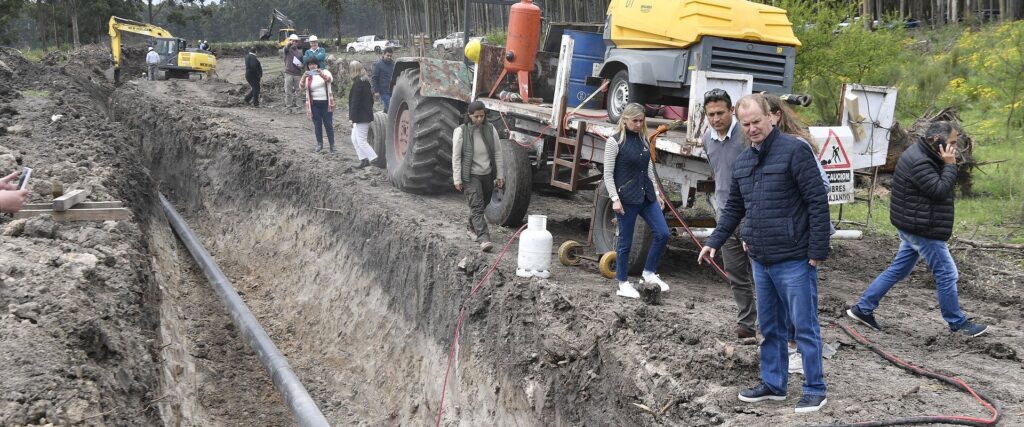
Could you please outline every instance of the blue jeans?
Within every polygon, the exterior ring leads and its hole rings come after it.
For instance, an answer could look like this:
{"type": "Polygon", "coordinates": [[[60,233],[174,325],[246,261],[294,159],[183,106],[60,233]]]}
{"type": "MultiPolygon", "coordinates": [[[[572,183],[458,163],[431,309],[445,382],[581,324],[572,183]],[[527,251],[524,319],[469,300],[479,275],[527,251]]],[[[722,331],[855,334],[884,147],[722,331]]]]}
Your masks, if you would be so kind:
{"type": "Polygon", "coordinates": [[[380,93],[380,97],[383,104],[383,112],[386,113],[388,112],[391,96],[390,92],[389,94],[380,93]]]}
{"type": "Polygon", "coordinates": [[[311,106],[311,112],[313,125],[318,148],[323,148],[323,140],[322,129],[325,128],[329,142],[330,151],[335,152],[335,143],[333,121],[333,112],[329,111],[329,105],[327,100],[318,101],[313,99],[311,106]]]}
{"type": "Polygon", "coordinates": [[[957,285],[958,271],[945,241],[929,239],[909,233],[898,231],[901,243],[895,258],[888,268],[879,275],[864,292],[856,307],[863,313],[870,314],[878,307],[881,300],[896,283],[910,275],[919,258],[923,257],[935,276],[937,297],[943,318],[954,331],[967,322],[967,317],[959,306],[957,285]]]}
{"type": "Polygon", "coordinates": [[[760,346],[760,368],[762,381],[777,393],[786,394],[788,377],[787,312],[793,325],[798,349],[802,355],[805,380],[803,387],[804,394],[825,396],[826,392],[822,361],[822,346],[818,313],[817,268],[808,264],[807,259],[778,262],[767,266],[752,259],[752,263],[757,301],[757,309],[762,333],[764,338],[760,346]]]}
{"type": "Polygon", "coordinates": [[[645,271],[655,272],[666,247],[669,236],[669,232],[664,215],[656,201],[645,201],[639,204],[623,204],[624,214],[617,214],[619,235],[617,243],[616,272],[616,278],[620,283],[628,280],[628,263],[637,216],[641,216],[651,228],[654,238],[644,266],[645,271]]]}

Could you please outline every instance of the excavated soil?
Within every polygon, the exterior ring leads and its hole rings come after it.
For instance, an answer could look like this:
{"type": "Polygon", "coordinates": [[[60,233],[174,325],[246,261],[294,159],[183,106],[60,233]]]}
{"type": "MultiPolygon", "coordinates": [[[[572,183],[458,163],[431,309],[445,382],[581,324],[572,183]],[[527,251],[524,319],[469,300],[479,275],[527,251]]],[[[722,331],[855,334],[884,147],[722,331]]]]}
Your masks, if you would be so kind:
{"type": "MultiPolygon", "coordinates": [[[[95,424],[291,424],[289,415],[213,294],[152,204],[157,188],[169,197],[208,247],[333,424],[418,425],[434,423],[456,316],[463,305],[467,315],[445,402],[445,425],[792,425],[867,421],[920,414],[988,415],[970,396],[897,369],[830,326],[823,326],[824,339],[839,352],[825,363],[830,402],[819,414],[793,414],[801,377],[794,374],[788,401],[748,405],[735,400],[736,391],[757,381],[757,345],[733,338],[734,308],[729,288],[704,267],[695,265],[696,252],[685,240],[673,241],[662,267],[662,277],[674,287],[657,306],[615,297],[611,281],[601,278],[594,266],[553,266],[551,280],[516,278],[514,245],[487,285],[470,300],[469,291],[497,255],[480,253],[463,232],[466,210],[461,195],[415,196],[392,189],[382,169],[356,169],[346,128],[338,126],[339,157],[313,153],[313,135],[305,115],[284,113],[272,96],[258,109],[241,106],[240,59],[219,58],[220,78],[210,81],[128,82],[115,89],[97,80],[87,64],[98,56],[87,51],[72,56],[55,84],[19,80],[15,92],[38,86],[55,92],[44,100],[4,93],[3,103],[19,113],[0,117],[5,126],[28,123],[37,137],[0,137],[27,164],[69,162],[53,171],[76,171],[64,183],[93,183],[95,200],[120,199],[133,208],[133,219],[116,223],[57,225],[48,238],[37,234],[53,224],[44,218],[28,222],[19,236],[5,236],[0,253],[0,299],[9,304],[39,303],[35,323],[16,307],[0,321],[0,366],[10,379],[0,385],[0,416],[23,417],[3,424],[66,423],[87,417],[95,424]],[[56,404],[74,393],[81,413],[63,418],[57,408],[36,419],[32,408],[56,404]],[[73,103],[83,117],[48,125],[49,115],[66,110],[73,103]],[[74,331],[90,321],[96,327],[107,350],[74,331]],[[80,257],[66,254],[94,254],[95,272],[77,274],[80,257]],[[87,380],[67,374],[78,365],[91,374],[87,380]],[[67,354],[61,357],[25,357],[34,345],[41,354],[67,354]],[[110,315],[96,318],[90,307],[100,307],[110,315]]],[[[961,272],[961,301],[966,312],[995,329],[978,340],[950,334],[939,316],[931,276],[923,266],[890,293],[877,313],[886,330],[861,332],[882,347],[915,364],[961,378],[1001,402],[1005,425],[1024,424],[1021,313],[1023,272],[1002,254],[953,250],[961,272]]],[[[847,323],[841,312],[888,263],[898,245],[892,238],[870,237],[863,241],[833,241],[833,257],[821,270],[821,320],[847,323]]],[[[589,194],[553,197],[536,195],[529,212],[548,215],[555,242],[586,239],[589,194]]],[[[515,232],[499,228],[492,237],[503,242],[515,232]]],[[[40,202],[48,186],[32,196],[40,202]]]]}

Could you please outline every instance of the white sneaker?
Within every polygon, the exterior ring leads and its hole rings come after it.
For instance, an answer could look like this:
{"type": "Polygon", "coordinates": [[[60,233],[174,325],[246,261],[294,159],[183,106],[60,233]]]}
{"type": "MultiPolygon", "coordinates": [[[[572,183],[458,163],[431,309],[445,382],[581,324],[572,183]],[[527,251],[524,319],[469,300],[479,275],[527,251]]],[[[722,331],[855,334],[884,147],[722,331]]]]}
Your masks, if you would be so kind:
{"type": "Polygon", "coordinates": [[[804,374],[804,370],[802,364],[802,356],[799,352],[793,351],[789,353],[788,360],[789,367],[788,369],[789,373],[796,373],[802,375],[804,374]]]}
{"type": "Polygon", "coordinates": [[[643,281],[656,284],[660,287],[661,292],[668,292],[670,289],[666,283],[660,279],[660,276],[652,272],[644,271],[642,274],[643,281]]]}
{"type": "Polygon", "coordinates": [[[635,299],[640,297],[639,293],[634,288],[631,283],[627,282],[619,282],[619,287],[616,295],[628,298],[633,298],[635,299]]]}

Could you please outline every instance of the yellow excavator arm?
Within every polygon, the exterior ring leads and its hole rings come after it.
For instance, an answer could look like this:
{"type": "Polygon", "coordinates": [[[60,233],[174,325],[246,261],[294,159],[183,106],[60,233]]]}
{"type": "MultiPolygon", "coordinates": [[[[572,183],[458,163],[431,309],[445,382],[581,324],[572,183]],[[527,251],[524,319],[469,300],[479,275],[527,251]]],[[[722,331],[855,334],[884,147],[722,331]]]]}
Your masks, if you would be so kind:
{"type": "Polygon", "coordinates": [[[111,39],[111,46],[114,65],[115,69],[120,68],[121,54],[121,31],[157,38],[169,38],[173,37],[169,31],[155,25],[138,22],[114,16],[111,16],[109,23],[109,35],[111,39]]]}

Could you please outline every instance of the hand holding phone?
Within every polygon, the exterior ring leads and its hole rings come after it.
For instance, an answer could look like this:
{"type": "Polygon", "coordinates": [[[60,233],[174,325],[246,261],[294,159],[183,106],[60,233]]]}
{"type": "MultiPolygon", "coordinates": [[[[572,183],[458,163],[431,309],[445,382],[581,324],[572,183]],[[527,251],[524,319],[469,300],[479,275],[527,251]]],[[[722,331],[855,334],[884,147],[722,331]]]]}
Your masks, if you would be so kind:
{"type": "Polygon", "coordinates": [[[32,169],[28,167],[24,167],[20,178],[18,186],[18,190],[22,190],[26,189],[32,170],[32,169]]]}

